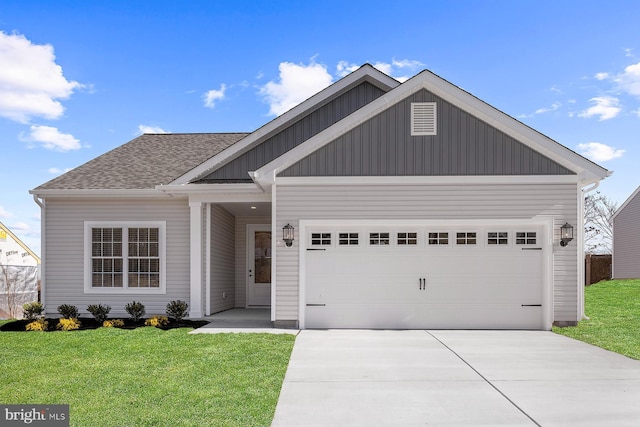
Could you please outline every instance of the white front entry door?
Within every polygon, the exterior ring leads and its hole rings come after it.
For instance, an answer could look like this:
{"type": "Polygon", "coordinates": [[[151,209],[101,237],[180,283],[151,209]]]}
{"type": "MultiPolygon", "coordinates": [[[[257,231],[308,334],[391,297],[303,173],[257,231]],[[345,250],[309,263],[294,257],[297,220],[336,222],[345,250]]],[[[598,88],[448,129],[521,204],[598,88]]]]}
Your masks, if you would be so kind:
{"type": "Polygon", "coordinates": [[[247,274],[247,306],[270,306],[271,302],[271,263],[272,259],[271,236],[271,225],[247,225],[247,240],[248,254],[247,265],[248,269],[247,274]]]}

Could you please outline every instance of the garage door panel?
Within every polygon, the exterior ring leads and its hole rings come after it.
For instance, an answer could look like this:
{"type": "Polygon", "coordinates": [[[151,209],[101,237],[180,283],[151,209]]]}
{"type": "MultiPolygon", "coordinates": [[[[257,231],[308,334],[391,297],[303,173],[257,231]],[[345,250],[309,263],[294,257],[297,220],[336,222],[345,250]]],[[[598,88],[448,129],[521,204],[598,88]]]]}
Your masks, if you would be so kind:
{"type": "Polygon", "coordinates": [[[525,250],[514,244],[504,247],[489,247],[482,244],[482,233],[478,231],[478,246],[458,247],[452,244],[445,247],[415,246],[411,247],[390,245],[373,247],[363,244],[356,247],[328,247],[306,253],[306,269],[305,310],[306,328],[392,328],[425,329],[429,328],[500,329],[542,329],[542,250],[525,250]]]}

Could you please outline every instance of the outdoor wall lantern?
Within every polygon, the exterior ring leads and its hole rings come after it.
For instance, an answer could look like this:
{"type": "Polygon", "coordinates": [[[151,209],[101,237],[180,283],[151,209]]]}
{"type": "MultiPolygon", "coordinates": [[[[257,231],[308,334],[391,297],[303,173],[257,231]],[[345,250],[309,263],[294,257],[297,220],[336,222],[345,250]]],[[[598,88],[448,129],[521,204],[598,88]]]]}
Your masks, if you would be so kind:
{"type": "Polygon", "coordinates": [[[567,244],[572,240],[573,240],[573,227],[569,223],[565,223],[560,229],[561,233],[560,245],[563,247],[568,245],[567,244]]]}
{"type": "Polygon", "coordinates": [[[289,223],[283,227],[283,240],[285,243],[287,247],[288,247],[292,246],[294,239],[294,227],[292,226],[289,223]]]}

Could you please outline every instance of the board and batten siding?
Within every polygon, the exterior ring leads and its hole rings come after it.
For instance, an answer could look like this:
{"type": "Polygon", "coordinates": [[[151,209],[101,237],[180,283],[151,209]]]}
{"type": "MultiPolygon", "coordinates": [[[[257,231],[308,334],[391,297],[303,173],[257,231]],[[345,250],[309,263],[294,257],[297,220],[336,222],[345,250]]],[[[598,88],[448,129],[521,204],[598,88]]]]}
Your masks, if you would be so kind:
{"type": "MultiPolygon", "coordinates": [[[[574,184],[460,184],[372,185],[293,185],[279,184],[276,193],[276,229],[280,229],[289,222],[299,231],[299,219],[351,220],[397,220],[508,219],[530,219],[537,216],[554,218],[553,282],[554,321],[576,321],[578,308],[577,270],[578,266],[578,250],[575,243],[562,249],[558,244],[560,226],[566,222],[577,224],[578,187],[574,184]]],[[[276,263],[277,273],[276,320],[298,320],[299,298],[299,237],[291,248],[277,246],[276,263]]]]}
{"type": "Polygon", "coordinates": [[[57,307],[62,304],[76,305],[83,316],[90,316],[86,310],[89,304],[106,304],[111,306],[110,317],[127,316],[123,305],[134,300],[144,303],[148,315],[164,314],[169,301],[178,299],[189,302],[190,265],[189,260],[190,247],[189,240],[189,207],[186,200],[164,198],[160,200],[150,199],[60,199],[48,198],[46,201],[45,234],[43,253],[46,266],[43,279],[47,314],[57,314],[57,307]],[[84,294],[84,225],[85,221],[166,221],[166,294],[151,294],[129,292],[116,294],[84,294]]]}
{"type": "Polygon", "coordinates": [[[223,208],[217,205],[212,205],[211,210],[211,239],[210,256],[211,276],[210,305],[211,313],[215,313],[234,308],[235,302],[235,217],[223,208]]]}
{"type": "Polygon", "coordinates": [[[246,292],[249,266],[247,264],[247,225],[252,224],[271,224],[271,217],[236,217],[235,222],[235,232],[236,236],[235,245],[235,308],[246,308],[246,292]]]}
{"type": "Polygon", "coordinates": [[[613,222],[613,278],[618,279],[640,278],[640,193],[637,193],[615,216],[613,222]]]}

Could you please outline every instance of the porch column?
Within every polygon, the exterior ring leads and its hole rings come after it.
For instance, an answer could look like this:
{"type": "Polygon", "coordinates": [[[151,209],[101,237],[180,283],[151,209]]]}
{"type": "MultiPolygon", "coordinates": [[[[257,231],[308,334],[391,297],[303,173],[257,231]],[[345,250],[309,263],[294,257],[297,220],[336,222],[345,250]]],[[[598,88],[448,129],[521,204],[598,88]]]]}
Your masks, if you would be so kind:
{"type": "Polygon", "coordinates": [[[203,318],[202,301],[202,202],[195,202],[189,201],[190,213],[190,305],[189,318],[203,318]]]}

